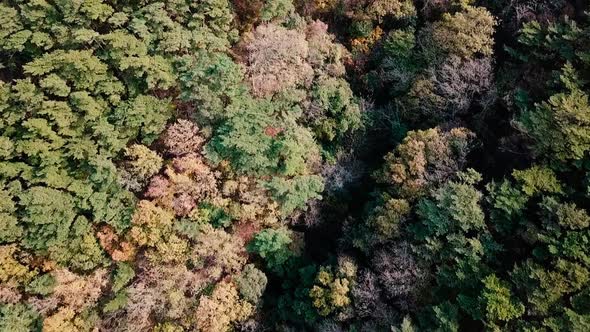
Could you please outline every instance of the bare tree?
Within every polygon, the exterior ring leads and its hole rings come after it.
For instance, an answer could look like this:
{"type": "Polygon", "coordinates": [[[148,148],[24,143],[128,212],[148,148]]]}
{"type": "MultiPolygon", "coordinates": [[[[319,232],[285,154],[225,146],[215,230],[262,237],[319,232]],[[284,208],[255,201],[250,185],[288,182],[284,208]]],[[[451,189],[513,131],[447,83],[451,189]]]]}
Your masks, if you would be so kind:
{"type": "Polygon", "coordinates": [[[407,310],[415,305],[420,288],[424,286],[427,276],[426,270],[420,266],[408,243],[400,243],[391,248],[378,250],[372,262],[374,268],[377,273],[377,277],[385,296],[389,299],[394,301],[400,309],[407,310]]]}

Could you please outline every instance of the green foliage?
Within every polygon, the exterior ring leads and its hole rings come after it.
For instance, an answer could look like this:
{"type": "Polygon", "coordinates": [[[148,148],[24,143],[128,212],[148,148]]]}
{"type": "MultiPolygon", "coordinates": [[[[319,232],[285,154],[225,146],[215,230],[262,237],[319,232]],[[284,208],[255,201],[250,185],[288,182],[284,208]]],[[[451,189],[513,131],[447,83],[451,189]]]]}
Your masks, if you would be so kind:
{"type": "Polygon", "coordinates": [[[525,311],[525,306],[512,296],[510,289],[508,284],[499,279],[494,275],[490,275],[483,280],[484,285],[484,289],[479,299],[482,303],[486,316],[488,322],[503,321],[508,321],[519,317],[523,315],[525,311]]]}
{"type": "Polygon", "coordinates": [[[544,193],[557,194],[562,192],[561,185],[552,170],[548,168],[534,166],[525,170],[514,170],[512,174],[514,178],[520,185],[522,192],[529,196],[533,196],[539,193],[544,193]]]}
{"type": "Polygon", "coordinates": [[[575,21],[565,18],[565,20],[560,22],[552,22],[546,25],[542,25],[537,21],[525,22],[519,32],[518,42],[526,47],[526,54],[517,54],[524,60],[531,58],[536,58],[550,61],[559,58],[570,61],[576,58],[575,44],[571,42],[582,38],[583,30],[577,25],[575,21]]]}
{"type": "MultiPolygon", "coordinates": [[[[231,9],[228,1],[180,2],[144,4],[109,4],[100,0],[75,5],[63,3],[49,4],[33,3],[21,6],[3,4],[1,9],[6,22],[1,28],[2,42],[0,49],[1,55],[19,59],[8,69],[22,72],[15,81],[0,83],[2,115],[0,129],[3,133],[2,148],[2,182],[17,180],[24,186],[17,206],[2,208],[4,223],[0,234],[2,243],[22,240],[23,246],[68,266],[89,270],[103,262],[102,252],[94,238],[91,224],[105,222],[121,230],[129,224],[133,198],[118,186],[113,160],[130,140],[152,143],[164,128],[173,108],[171,99],[151,95],[156,90],[174,89],[177,84],[175,55],[192,53],[207,46],[221,53],[235,36],[231,26],[231,9]]],[[[142,170],[136,163],[133,176],[140,178],[148,177],[154,170],[142,170]]]]}
{"type": "Polygon", "coordinates": [[[396,29],[389,31],[383,41],[383,57],[377,68],[367,73],[366,77],[369,87],[377,93],[383,92],[394,97],[406,94],[409,90],[416,76],[424,64],[418,55],[419,51],[415,28],[410,26],[402,29],[396,29]]]}
{"type": "Polygon", "coordinates": [[[20,203],[25,207],[23,221],[27,227],[27,232],[22,243],[24,247],[40,253],[48,254],[53,259],[61,263],[68,263],[77,268],[91,269],[104,262],[101,250],[91,230],[88,220],[82,216],[76,217],[73,197],[65,192],[45,187],[32,187],[21,194],[20,203]]]}
{"type": "Polygon", "coordinates": [[[18,224],[18,219],[12,215],[16,210],[16,204],[12,199],[12,195],[6,190],[0,190],[0,219],[2,222],[0,225],[0,244],[8,243],[17,241],[23,236],[24,230],[22,226],[18,224]]]}
{"type": "MultiPolygon", "coordinates": [[[[590,105],[588,101],[588,95],[576,84],[567,79],[567,76],[561,75],[561,81],[566,87],[565,91],[552,95],[548,100],[535,105],[534,109],[523,111],[518,120],[522,130],[533,139],[535,143],[533,147],[536,153],[556,161],[577,160],[582,159],[590,147],[590,125],[590,105]]],[[[566,71],[567,67],[562,70],[566,71]]]]}
{"type": "Polygon", "coordinates": [[[411,0],[303,0],[42,1],[6,0],[0,4],[0,331],[86,331],[99,330],[210,331],[245,330],[458,331],[468,330],[523,331],[590,331],[590,220],[589,211],[590,129],[588,20],[582,17],[565,18],[573,6],[502,2],[474,8],[471,0],[425,1],[419,11],[411,0]],[[391,151],[371,181],[368,174],[385,148],[391,151]],[[503,56],[492,57],[496,42],[510,44],[503,56]],[[324,176],[345,190],[324,190],[324,176]],[[471,154],[476,131],[483,144],[471,154]],[[463,172],[465,165],[482,168],[483,176],[471,169],[463,172]],[[240,35],[234,28],[234,16],[239,17],[240,35]],[[511,32],[522,25],[515,44],[511,32]],[[403,142],[392,129],[408,135],[403,142]],[[350,53],[336,40],[341,40],[354,51],[350,53]],[[285,224],[307,233],[292,232],[285,224]]]}
{"type": "Polygon", "coordinates": [[[488,201],[494,206],[491,212],[492,219],[499,230],[508,233],[514,230],[521,221],[527,204],[532,197],[542,194],[563,194],[562,185],[552,170],[546,167],[541,167],[537,165],[525,170],[513,170],[512,175],[517,183],[514,184],[506,180],[500,183],[491,182],[487,186],[489,193],[488,201]]]}
{"type": "Polygon", "coordinates": [[[235,106],[233,105],[239,102],[246,92],[246,87],[242,82],[244,75],[242,68],[232,60],[229,56],[224,53],[213,53],[202,51],[196,56],[183,57],[178,60],[178,71],[181,73],[179,78],[182,89],[182,99],[196,103],[199,116],[214,122],[225,119],[231,115],[231,111],[227,109],[235,106]]]}
{"type": "Polygon", "coordinates": [[[129,189],[139,191],[148,181],[152,176],[158,173],[162,166],[163,160],[156,152],[143,145],[134,144],[124,150],[124,156],[125,160],[121,171],[121,181],[123,185],[129,189]]]}
{"type": "Polygon", "coordinates": [[[104,305],[103,310],[106,313],[114,312],[118,310],[124,309],[128,302],[128,297],[126,293],[127,292],[121,291],[123,292],[118,292],[115,297],[104,305]]]}
{"type": "Polygon", "coordinates": [[[289,176],[308,172],[307,161],[318,154],[318,149],[310,133],[306,129],[295,124],[292,118],[281,119],[277,116],[275,106],[269,100],[256,101],[248,100],[241,106],[241,110],[235,114],[219,127],[215,135],[207,147],[208,157],[214,161],[219,161],[223,159],[228,159],[233,167],[240,172],[257,175],[278,174],[289,176]]]}
{"type": "MultiPolygon", "coordinates": [[[[430,323],[445,331],[457,331],[459,327],[459,317],[464,314],[470,315],[473,319],[486,321],[481,312],[497,310],[493,308],[496,304],[490,298],[494,296],[492,290],[480,290],[482,281],[488,287],[495,285],[492,280],[487,283],[483,281],[491,271],[489,264],[502,248],[492,237],[485,222],[485,215],[481,203],[483,194],[474,187],[481,179],[481,175],[470,168],[467,172],[457,173],[457,180],[443,185],[432,193],[432,198],[422,199],[417,206],[417,211],[420,221],[418,225],[411,227],[415,243],[420,244],[417,250],[425,260],[432,264],[436,282],[436,292],[444,293],[452,290],[457,296],[441,296],[437,303],[433,308],[437,319],[430,323]],[[481,310],[481,306],[489,306],[481,310]]],[[[488,313],[487,320],[493,321],[498,319],[498,313],[488,313]]]]}
{"type": "Polygon", "coordinates": [[[590,306],[590,289],[586,288],[576,295],[572,297],[571,302],[572,302],[572,306],[576,311],[584,314],[588,314],[589,312],[590,306]]]}
{"type": "Polygon", "coordinates": [[[75,269],[90,270],[107,263],[104,253],[97,240],[94,235],[94,232],[90,223],[85,217],[78,216],[71,227],[69,235],[70,240],[64,244],[56,244],[54,248],[49,247],[49,256],[61,264],[69,264],[75,269]]]}
{"type": "Polygon", "coordinates": [[[327,316],[338,311],[342,311],[351,304],[350,294],[350,289],[354,282],[356,275],[356,266],[350,266],[351,262],[344,262],[335,271],[330,267],[320,267],[315,279],[314,284],[309,291],[309,295],[313,305],[320,316],[327,316]]]}
{"type": "Polygon", "coordinates": [[[42,295],[44,296],[52,293],[53,289],[56,284],[55,278],[50,274],[44,274],[34,278],[28,285],[26,285],[25,289],[27,293],[42,295]]]}
{"type": "Polygon", "coordinates": [[[558,204],[555,212],[559,225],[567,229],[576,230],[582,230],[588,228],[590,225],[590,217],[585,210],[578,208],[575,204],[571,203],[567,203],[563,204],[558,204]]]}
{"type": "Polygon", "coordinates": [[[177,220],[173,225],[176,232],[181,235],[185,236],[190,239],[197,238],[201,233],[206,224],[198,219],[196,221],[191,219],[185,219],[177,220]]]}
{"type": "Polygon", "coordinates": [[[392,198],[385,194],[381,199],[368,217],[366,222],[368,226],[372,228],[380,239],[382,241],[396,238],[401,235],[403,227],[408,216],[411,211],[411,207],[407,200],[392,198]]]}
{"type": "Polygon", "coordinates": [[[413,53],[414,48],[416,44],[415,31],[412,27],[407,29],[399,29],[392,30],[388,33],[386,38],[385,38],[383,47],[387,57],[388,56],[397,59],[409,60],[413,53]]]}
{"type": "Polygon", "coordinates": [[[554,330],[559,330],[582,331],[590,328],[590,319],[589,315],[581,315],[570,309],[565,309],[563,316],[558,318],[547,320],[545,323],[545,325],[554,330]]]}
{"type": "Polygon", "coordinates": [[[27,232],[23,244],[28,248],[39,250],[46,250],[51,243],[66,242],[70,226],[73,222],[75,217],[74,210],[74,205],[72,196],[64,192],[54,189],[43,187],[32,187],[21,194],[20,203],[26,207],[25,214],[23,220],[27,225],[27,232]]]}
{"type": "Polygon", "coordinates": [[[588,279],[588,271],[580,266],[562,261],[557,264],[554,269],[547,270],[542,266],[529,260],[515,267],[511,275],[518,286],[528,293],[527,308],[533,312],[546,316],[552,312],[561,311],[562,299],[567,294],[580,289],[588,279]]]}
{"type": "Polygon", "coordinates": [[[275,19],[283,19],[296,10],[291,0],[265,0],[260,14],[260,18],[264,21],[269,21],[275,19]]]}
{"type": "Polygon", "coordinates": [[[365,38],[369,37],[372,32],[374,28],[374,23],[370,20],[359,20],[353,22],[350,27],[350,34],[358,38],[365,38]]]}
{"type": "Polygon", "coordinates": [[[236,284],[242,297],[246,300],[254,304],[258,303],[258,302],[264,291],[266,287],[267,283],[267,278],[265,274],[261,271],[257,269],[254,265],[248,263],[244,268],[240,275],[235,279],[236,284]]]}
{"type": "Polygon", "coordinates": [[[520,213],[528,201],[528,197],[521,192],[517,187],[513,185],[510,181],[505,180],[498,184],[494,182],[488,184],[487,188],[490,193],[488,199],[493,205],[494,208],[509,216],[520,213]]]}
{"type": "Polygon", "coordinates": [[[433,308],[437,330],[448,332],[455,332],[459,330],[458,312],[457,308],[447,301],[433,308]]]}
{"type": "MultiPolygon", "coordinates": [[[[504,304],[498,306],[503,311],[497,311],[494,318],[488,317],[491,322],[518,318],[525,308],[527,312],[541,317],[542,324],[558,330],[576,323],[568,320],[572,318],[575,322],[579,318],[578,309],[582,313],[586,311],[572,304],[575,310],[568,308],[569,297],[580,290],[590,277],[588,268],[590,261],[586,245],[588,238],[587,230],[590,220],[586,211],[577,207],[574,203],[561,201],[568,191],[554,172],[547,168],[535,166],[526,170],[513,172],[517,185],[505,181],[500,185],[493,185],[491,200],[494,204],[492,219],[494,226],[505,228],[503,238],[507,241],[521,241],[521,248],[530,248],[530,255],[513,266],[502,267],[509,270],[512,284],[494,281],[495,286],[504,293],[504,304]],[[517,294],[521,294],[522,307],[513,296],[511,289],[517,294]],[[531,216],[527,211],[536,211],[531,216]]],[[[488,279],[485,286],[490,287],[488,279]]]]}
{"type": "MultiPolygon", "coordinates": [[[[322,22],[308,23],[298,16],[293,19],[291,30],[274,25],[276,37],[295,36],[298,41],[272,39],[261,42],[261,60],[270,48],[289,58],[282,69],[291,69],[295,83],[264,98],[250,93],[243,79],[253,66],[242,51],[250,52],[245,34],[240,45],[233,21],[233,3],[227,0],[115,1],[102,0],[10,2],[0,3],[0,158],[0,330],[88,331],[97,329],[150,330],[224,330],[248,319],[268,283],[264,273],[249,264],[243,242],[255,235],[247,250],[263,258],[269,270],[284,275],[295,253],[291,232],[284,228],[263,230],[278,219],[279,212],[285,219],[296,210],[304,210],[308,201],[319,198],[324,186],[320,171],[322,162],[317,137],[336,150],[342,138],[361,125],[359,105],[344,77],[345,48],[338,44],[322,22]],[[323,115],[317,123],[309,123],[302,117],[312,103],[323,115]],[[176,120],[176,126],[161,136],[170,120],[176,120]],[[227,183],[236,183],[234,190],[220,192],[227,183]],[[208,197],[185,197],[202,190],[208,197]],[[208,295],[201,292],[208,283],[214,291],[208,295]],[[107,282],[108,267],[113,267],[111,282],[107,282]],[[201,153],[210,159],[201,163],[201,153]]],[[[262,20],[280,22],[295,13],[291,0],[265,1],[259,9],[262,20]]],[[[307,290],[298,297],[309,305],[307,290]]]]}
{"type": "Polygon", "coordinates": [[[397,147],[394,152],[388,153],[385,157],[385,164],[375,175],[378,181],[391,184],[397,197],[410,200],[414,200],[423,196],[427,192],[447,180],[456,172],[460,170],[466,155],[470,149],[474,136],[472,132],[464,128],[454,128],[447,132],[443,131],[437,127],[432,129],[411,131],[397,147]]]}
{"type": "Polygon", "coordinates": [[[291,232],[284,228],[279,228],[277,229],[266,229],[256,234],[253,239],[248,245],[248,251],[256,254],[263,258],[268,269],[278,274],[283,273],[286,264],[289,259],[296,254],[291,250],[290,245],[293,240],[291,238],[291,232]]]}
{"type": "Polygon", "coordinates": [[[415,328],[412,323],[411,318],[410,320],[409,316],[405,316],[403,319],[401,326],[399,328],[395,327],[392,327],[392,332],[415,332],[415,328]]]}
{"type": "Polygon", "coordinates": [[[267,110],[252,105],[252,107],[248,107],[231,118],[219,128],[217,134],[211,141],[207,147],[207,151],[209,158],[215,161],[227,158],[233,167],[237,170],[245,172],[268,173],[278,168],[277,161],[274,157],[278,154],[275,145],[275,141],[273,137],[265,134],[264,130],[268,127],[272,127],[271,120],[267,110]]]}
{"type": "Polygon", "coordinates": [[[29,306],[22,304],[0,304],[0,330],[3,331],[26,332],[38,330],[40,329],[40,315],[29,306]]]}
{"type": "Polygon", "coordinates": [[[344,79],[328,78],[319,81],[316,85],[312,92],[312,104],[313,112],[319,112],[319,116],[313,119],[313,124],[316,137],[320,140],[324,140],[330,142],[337,139],[341,139],[344,134],[358,129],[361,123],[361,116],[359,107],[357,103],[354,99],[352,91],[344,79]]]}
{"type": "Polygon", "coordinates": [[[447,13],[443,14],[442,19],[434,23],[431,27],[432,49],[427,51],[435,53],[440,52],[445,52],[468,58],[478,54],[488,56],[492,54],[494,41],[492,37],[494,32],[494,28],[497,24],[495,19],[484,7],[475,7],[467,6],[465,9],[454,14],[447,13]]]}
{"type": "Polygon", "coordinates": [[[124,128],[123,135],[132,138],[137,137],[145,144],[151,144],[164,129],[167,120],[170,116],[170,111],[169,100],[163,99],[159,99],[153,96],[141,95],[133,99],[126,102],[122,102],[115,110],[112,117],[115,127],[124,128]]]}
{"type": "Polygon", "coordinates": [[[116,293],[118,292],[126,285],[135,277],[135,272],[130,264],[124,263],[118,263],[117,268],[113,277],[112,291],[116,293]]]}
{"type": "Polygon", "coordinates": [[[284,216],[291,214],[294,210],[304,208],[306,203],[312,199],[320,199],[322,198],[320,194],[324,188],[324,183],[322,178],[317,175],[305,175],[287,179],[288,178],[275,177],[270,181],[263,184],[270,192],[272,196],[280,205],[280,210],[284,216]]]}
{"type": "Polygon", "coordinates": [[[198,208],[198,210],[191,215],[191,220],[199,224],[210,224],[217,228],[222,228],[230,226],[233,220],[231,216],[224,209],[208,203],[201,203],[198,208]]]}
{"type": "Polygon", "coordinates": [[[316,309],[313,305],[309,294],[315,282],[318,270],[317,266],[313,265],[306,265],[304,266],[299,266],[290,270],[283,279],[282,288],[288,291],[283,292],[278,300],[278,312],[283,320],[299,325],[303,323],[314,323],[320,317],[316,309]]]}
{"type": "Polygon", "coordinates": [[[482,179],[480,175],[471,169],[468,173],[463,173],[460,177],[460,182],[450,182],[439,189],[433,194],[433,200],[422,200],[418,206],[418,213],[422,220],[422,226],[425,232],[434,236],[442,236],[451,233],[461,232],[466,233],[473,231],[480,231],[485,229],[484,213],[480,206],[480,202],[483,196],[481,192],[478,191],[472,186],[482,179]]]}

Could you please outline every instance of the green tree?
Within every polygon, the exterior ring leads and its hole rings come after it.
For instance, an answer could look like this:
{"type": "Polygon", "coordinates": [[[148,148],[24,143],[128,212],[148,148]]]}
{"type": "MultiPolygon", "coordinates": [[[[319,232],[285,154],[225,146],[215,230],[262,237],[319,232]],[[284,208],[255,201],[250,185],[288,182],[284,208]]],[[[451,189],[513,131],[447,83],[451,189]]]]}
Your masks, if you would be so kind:
{"type": "Polygon", "coordinates": [[[0,304],[0,331],[28,332],[40,329],[40,315],[29,306],[22,304],[0,304]]]}
{"type": "Polygon", "coordinates": [[[266,275],[252,264],[247,264],[244,268],[240,274],[235,280],[237,286],[242,297],[251,303],[256,304],[259,300],[263,293],[266,287],[267,283],[267,279],[266,275]]]}
{"type": "Polygon", "coordinates": [[[590,106],[587,95],[576,82],[574,69],[571,65],[567,65],[563,68],[560,78],[562,84],[566,87],[565,91],[554,94],[549,99],[538,104],[532,109],[527,109],[523,111],[518,120],[521,129],[534,140],[533,148],[537,155],[546,156],[557,161],[576,160],[582,159],[590,148],[590,106]]]}
{"type": "Polygon", "coordinates": [[[488,56],[493,53],[493,49],[494,41],[492,37],[497,23],[495,18],[484,7],[476,7],[466,6],[464,10],[453,14],[447,13],[443,14],[441,20],[433,23],[428,29],[430,29],[430,37],[433,43],[427,51],[435,53],[439,52],[443,52],[468,58],[478,54],[488,56]]]}
{"type": "Polygon", "coordinates": [[[287,179],[289,178],[275,177],[270,181],[263,184],[269,190],[271,195],[280,205],[280,209],[283,215],[286,216],[290,214],[295,210],[304,208],[306,203],[312,199],[321,199],[322,195],[318,194],[323,191],[324,185],[323,179],[317,175],[305,175],[287,179]]]}
{"type": "Polygon", "coordinates": [[[275,19],[282,19],[286,18],[289,14],[293,13],[295,10],[292,0],[265,0],[263,6],[261,10],[260,17],[263,21],[269,21],[275,19]]]}
{"type": "Polygon", "coordinates": [[[3,220],[2,224],[0,226],[0,244],[3,244],[17,241],[21,238],[24,232],[22,225],[19,225],[18,220],[13,214],[16,210],[16,205],[11,194],[6,190],[0,190],[0,219],[3,220]]]}
{"type": "Polygon", "coordinates": [[[487,322],[508,321],[517,318],[523,315],[525,311],[524,305],[512,295],[508,284],[499,279],[494,275],[490,275],[483,280],[484,288],[482,293],[479,298],[484,308],[487,322]]]}
{"type": "Polygon", "coordinates": [[[248,251],[259,255],[265,262],[268,269],[279,274],[283,273],[288,260],[296,254],[291,250],[290,245],[292,243],[291,232],[284,228],[279,228],[277,229],[266,229],[256,234],[253,239],[248,245],[248,251]]]}
{"type": "Polygon", "coordinates": [[[281,119],[278,115],[277,105],[267,100],[248,100],[240,106],[241,110],[219,126],[215,135],[208,145],[206,151],[210,159],[215,162],[225,159],[229,160],[233,168],[242,173],[257,175],[279,174],[289,176],[308,172],[310,167],[306,164],[319,156],[319,150],[310,132],[305,128],[295,124],[292,115],[287,113],[287,119],[281,119]]]}
{"type": "MultiPolygon", "coordinates": [[[[481,175],[470,168],[467,172],[457,173],[457,180],[451,181],[434,191],[431,198],[424,198],[416,205],[420,223],[410,228],[416,244],[421,244],[416,250],[431,265],[435,278],[435,288],[437,293],[444,294],[449,291],[457,295],[449,296],[441,296],[433,309],[439,319],[430,323],[448,331],[458,330],[458,319],[463,315],[469,315],[473,319],[485,321],[479,304],[483,300],[479,299],[483,281],[492,271],[491,265],[501,250],[501,245],[495,241],[486,224],[484,211],[481,205],[483,194],[474,187],[481,179],[481,175]]],[[[486,295],[480,295],[487,299],[486,295]]]]}
{"type": "Polygon", "coordinates": [[[351,301],[348,294],[350,290],[350,282],[348,279],[344,278],[335,277],[330,270],[322,267],[318,273],[316,279],[316,283],[310,290],[309,295],[315,308],[316,308],[321,316],[326,316],[349,305],[351,301]]]}
{"type": "Polygon", "coordinates": [[[346,134],[359,128],[361,124],[361,116],[360,109],[347,82],[342,79],[330,78],[318,80],[311,93],[312,101],[310,116],[316,137],[320,140],[331,142],[340,139],[346,134]]]}
{"type": "Polygon", "coordinates": [[[135,272],[131,266],[127,263],[121,263],[121,262],[117,264],[117,268],[113,278],[112,292],[117,292],[121,290],[129,281],[135,277],[135,272]]]}
{"type": "Polygon", "coordinates": [[[129,189],[137,191],[141,190],[149,180],[153,176],[158,173],[162,166],[163,160],[156,152],[143,145],[134,144],[124,150],[124,161],[123,168],[121,171],[121,182],[129,189]]]}
{"type": "Polygon", "coordinates": [[[320,316],[326,316],[338,312],[343,312],[351,303],[350,291],[356,280],[357,267],[355,263],[348,258],[342,258],[338,260],[338,265],[334,267],[320,267],[313,285],[309,291],[309,296],[314,307],[320,316]]]}
{"type": "Polygon", "coordinates": [[[449,131],[445,132],[438,128],[420,130],[409,132],[400,145],[396,147],[395,151],[385,155],[385,163],[382,169],[375,174],[378,181],[393,185],[395,196],[410,200],[414,200],[426,194],[429,189],[435,188],[453,175],[462,168],[466,155],[470,149],[475,134],[464,128],[455,128],[449,131]]]}
{"type": "Polygon", "coordinates": [[[198,117],[215,122],[225,119],[231,115],[231,108],[238,104],[247,92],[247,86],[243,84],[244,74],[243,69],[226,54],[219,52],[212,53],[211,51],[199,51],[198,56],[186,56],[178,59],[177,69],[179,72],[179,78],[182,89],[182,98],[187,101],[196,103],[197,107],[198,117]]]}

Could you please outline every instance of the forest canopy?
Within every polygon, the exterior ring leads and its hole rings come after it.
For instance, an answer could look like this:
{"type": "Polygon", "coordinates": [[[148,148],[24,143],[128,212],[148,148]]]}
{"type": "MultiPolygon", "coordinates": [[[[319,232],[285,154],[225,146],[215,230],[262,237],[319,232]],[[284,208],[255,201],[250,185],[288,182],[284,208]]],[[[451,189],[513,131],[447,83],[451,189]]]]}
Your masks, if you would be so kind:
{"type": "Polygon", "coordinates": [[[590,331],[590,9],[588,1],[360,0],[3,0],[0,5],[0,331],[86,332],[97,331],[209,332],[300,331],[336,332],[403,331],[590,331]]]}

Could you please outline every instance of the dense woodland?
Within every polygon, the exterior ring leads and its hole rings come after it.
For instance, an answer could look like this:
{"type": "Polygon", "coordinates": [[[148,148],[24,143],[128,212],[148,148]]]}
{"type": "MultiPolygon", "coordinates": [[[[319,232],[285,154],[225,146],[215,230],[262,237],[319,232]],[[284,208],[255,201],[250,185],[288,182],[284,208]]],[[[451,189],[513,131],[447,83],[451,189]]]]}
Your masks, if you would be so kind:
{"type": "Polygon", "coordinates": [[[304,331],[332,332],[495,331],[590,331],[590,19],[586,0],[60,0],[1,0],[0,13],[0,332],[148,331],[161,332],[201,331],[207,332],[304,331]]]}

